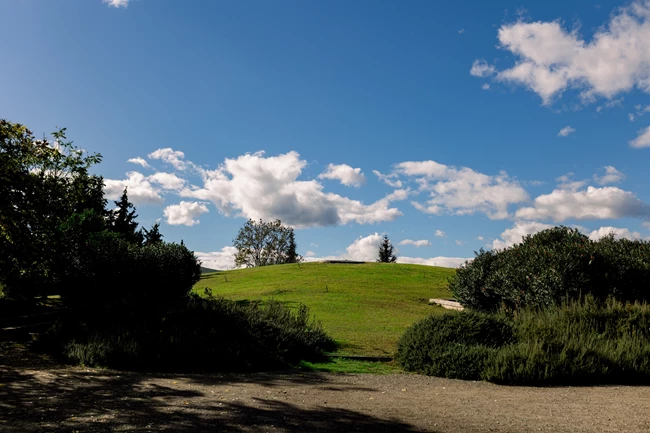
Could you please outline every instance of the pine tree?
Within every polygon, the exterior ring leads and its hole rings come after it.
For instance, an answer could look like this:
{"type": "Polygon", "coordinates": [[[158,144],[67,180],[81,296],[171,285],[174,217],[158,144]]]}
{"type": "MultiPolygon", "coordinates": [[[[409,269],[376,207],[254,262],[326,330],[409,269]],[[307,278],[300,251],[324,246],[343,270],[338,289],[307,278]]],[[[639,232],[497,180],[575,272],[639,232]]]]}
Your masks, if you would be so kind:
{"type": "Polygon", "coordinates": [[[387,235],[384,235],[383,241],[379,248],[378,257],[377,262],[390,263],[395,263],[397,259],[396,255],[393,252],[393,247],[387,235]]]}
{"type": "Polygon", "coordinates": [[[159,232],[160,223],[156,222],[149,231],[143,228],[144,240],[144,245],[153,245],[162,242],[163,235],[159,232]]]}
{"type": "Polygon", "coordinates": [[[126,240],[133,243],[141,244],[143,240],[143,236],[142,232],[137,230],[138,224],[136,220],[137,216],[135,207],[128,199],[127,189],[126,186],[120,199],[120,200],[114,202],[116,206],[116,209],[112,211],[109,219],[109,223],[111,230],[121,235],[126,240]]]}

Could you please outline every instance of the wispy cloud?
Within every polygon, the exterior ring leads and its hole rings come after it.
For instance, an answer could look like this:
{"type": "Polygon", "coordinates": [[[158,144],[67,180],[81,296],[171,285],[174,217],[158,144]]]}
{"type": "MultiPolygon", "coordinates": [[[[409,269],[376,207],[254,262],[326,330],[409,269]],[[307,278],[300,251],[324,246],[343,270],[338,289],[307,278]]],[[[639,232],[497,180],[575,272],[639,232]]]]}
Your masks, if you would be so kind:
{"type": "Polygon", "coordinates": [[[559,131],[557,135],[559,137],[566,137],[571,134],[575,132],[576,130],[570,126],[566,126],[559,131]]]}
{"type": "Polygon", "coordinates": [[[122,7],[126,8],[131,0],[102,0],[102,3],[108,4],[111,7],[119,8],[122,7]]]}

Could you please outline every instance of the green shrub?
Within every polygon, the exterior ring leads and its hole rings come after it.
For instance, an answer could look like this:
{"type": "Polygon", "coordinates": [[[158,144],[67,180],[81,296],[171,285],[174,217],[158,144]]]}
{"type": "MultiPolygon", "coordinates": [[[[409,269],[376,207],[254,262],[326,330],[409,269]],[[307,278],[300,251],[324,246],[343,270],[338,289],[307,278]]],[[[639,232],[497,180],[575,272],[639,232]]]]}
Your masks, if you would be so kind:
{"type": "Polygon", "coordinates": [[[650,243],[642,241],[616,240],[611,236],[594,243],[576,230],[563,227],[555,227],[524,238],[523,242],[506,249],[489,251],[480,250],[473,261],[463,265],[449,281],[449,288],[463,306],[480,311],[493,311],[502,308],[510,311],[529,306],[541,308],[559,304],[565,300],[576,300],[590,295],[602,300],[610,296],[623,301],[650,301],[650,243]]]}
{"type": "Polygon", "coordinates": [[[625,304],[612,299],[602,302],[588,296],[585,300],[547,308],[524,308],[511,315],[501,312],[490,314],[473,312],[469,310],[425,319],[408,329],[399,343],[397,360],[407,370],[431,375],[462,379],[482,379],[500,383],[531,385],[630,383],[650,383],[650,306],[646,304],[625,304]]]}
{"type": "Polygon", "coordinates": [[[240,305],[232,301],[212,298],[204,299],[194,295],[173,306],[152,308],[145,310],[114,308],[97,311],[72,313],[53,326],[38,342],[38,348],[70,363],[126,369],[148,370],[205,371],[261,370],[284,367],[305,360],[319,360],[324,352],[335,349],[333,340],[324,332],[319,324],[310,320],[308,309],[302,305],[295,314],[279,303],[272,302],[263,308],[257,304],[240,305]]]}
{"type": "Polygon", "coordinates": [[[92,234],[75,244],[66,258],[68,265],[65,276],[60,283],[59,293],[68,305],[90,307],[94,308],[119,303],[139,305],[171,302],[182,298],[190,292],[193,286],[200,278],[200,263],[191,251],[183,245],[163,242],[142,246],[128,242],[119,234],[109,231],[102,231],[92,234]]]}
{"type": "Polygon", "coordinates": [[[405,370],[430,375],[462,379],[479,379],[485,363],[496,351],[500,347],[511,342],[513,333],[511,324],[503,317],[468,311],[452,312],[441,315],[433,315],[417,323],[407,330],[398,343],[396,359],[405,370]]]}

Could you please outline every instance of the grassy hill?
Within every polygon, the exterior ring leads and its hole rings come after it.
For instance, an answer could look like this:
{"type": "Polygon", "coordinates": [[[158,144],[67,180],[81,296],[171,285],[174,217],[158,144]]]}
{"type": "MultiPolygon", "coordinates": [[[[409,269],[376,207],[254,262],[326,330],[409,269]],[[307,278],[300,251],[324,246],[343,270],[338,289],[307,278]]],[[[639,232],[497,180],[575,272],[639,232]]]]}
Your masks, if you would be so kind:
{"type": "Polygon", "coordinates": [[[326,331],[340,343],[340,353],[347,354],[380,356],[393,354],[399,337],[410,324],[432,313],[443,311],[438,307],[428,305],[428,299],[434,297],[449,297],[447,278],[454,273],[453,269],[417,265],[375,263],[351,264],[307,263],[271,266],[220,272],[204,275],[194,289],[201,294],[206,287],[215,295],[238,301],[266,300],[272,298],[293,307],[303,303],[310,307],[311,312],[323,325],[326,331]]]}

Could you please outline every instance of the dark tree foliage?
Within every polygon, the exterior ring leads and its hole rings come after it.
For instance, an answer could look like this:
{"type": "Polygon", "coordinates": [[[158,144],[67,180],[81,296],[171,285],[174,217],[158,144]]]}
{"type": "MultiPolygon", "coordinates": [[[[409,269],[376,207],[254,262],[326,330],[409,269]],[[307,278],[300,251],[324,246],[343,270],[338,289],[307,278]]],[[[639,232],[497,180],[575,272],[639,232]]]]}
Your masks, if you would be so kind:
{"type": "Polygon", "coordinates": [[[455,275],[450,278],[449,288],[462,305],[475,310],[492,311],[502,308],[509,310],[517,310],[524,306],[537,307],[546,307],[559,304],[563,301],[581,299],[588,294],[602,301],[610,296],[621,301],[649,301],[650,295],[650,242],[644,241],[616,240],[612,235],[594,242],[576,229],[559,226],[526,236],[521,242],[505,249],[489,251],[480,250],[472,262],[467,262],[457,270],[455,275]]]}
{"type": "Polygon", "coordinates": [[[143,240],[143,236],[142,232],[137,230],[138,224],[136,220],[137,216],[135,207],[128,199],[127,188],[125,188],[122,195],[118,201],[115,201],[116,209],[110,212],[109,223],[112,231],[120,235],[121,237],[129,242],[136,244],[141,244],[143,240]]]}
{"type": "Polygon", "coordinates": [[[299,262],[301,258],[296,252],[296,245],[294,232],[293,228],[282,226],[280,219],[273,222],[265,222],[261,220],[257,223],[250,218],[245,225],[239,230],[237,237],[233,240],[233,244],[237,251],[235,255],[235,266],[241,266],[252,267],[299,262]]]}
{"type": "Polygon", "coordinates": [[[396,263],[397,258],[393,251],[393,246],[387,235],[384,235],[383,241],[379,248],[378,257],[377,262],[390,263],[396,263]]]}
{"type": "Polygon", "coordinates": [[[65,129],[54,132],[52,141],[45,139],[37,140],[25,126],[0,119],[0,217],[0,281],[4,286],[5,294],[18,298],[30,298],[34,296],[48,294],[59,284],[64,270],[60,258],[68,254],[70,246],[62,231],[62,226],[76,214],[90,212],[98,216],[101,227],[105,211],[105,201],[103,195],[103,178],[90,173],[89,168],[101,161],[101,155],[86,153],[66,140],[65,129]]]}
{"type": "Polygon", "coordinates": [[[149,231],[143,228],[144,234],[143,232],[144,238],[144,245],[153,245],[162,242],[163,235],[159,232],[160,223],[156,222],[149,231]]]}

